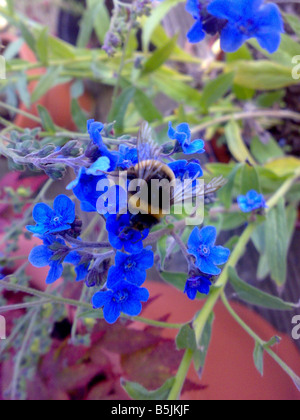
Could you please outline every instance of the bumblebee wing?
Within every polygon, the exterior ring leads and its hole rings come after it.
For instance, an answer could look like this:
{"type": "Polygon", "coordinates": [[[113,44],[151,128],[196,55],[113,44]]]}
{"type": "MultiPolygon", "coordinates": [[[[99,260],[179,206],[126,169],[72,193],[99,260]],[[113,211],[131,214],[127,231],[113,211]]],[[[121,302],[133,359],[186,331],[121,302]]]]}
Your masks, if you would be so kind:
{"type": "Polygon", "coordinates": [[[162,149],[153,139],[152,132],[151,128],[147,122],[143,122],[140,129],[137,140],[138,166],[138,178],[143,179],[148,179],[152,176],[156,174],[158,170],[157,163],[159,160],[162,149]]]}
{"type": "Polygon", "coordinates": [[[217,191],[224,186],[228,181],[221,176],[220,177],[214,178],[207,184],[204,184],[204,182],[196,182],[195,184],[196,178],[185,181],[184,186],[180,184],[175,188],[173,198],[173,203],[178,204],[182,202],[183,198],[188,201],[192,199],[196,196],[197,197],[204,197],[213,193],[217,191]]]}
{"type": "Polygon", "coordinates": [[[209,183],[205,185],[205,195],[211,194],[217,191],[227,184],[227,180],[221,176],[212,179],[209,183]]]}

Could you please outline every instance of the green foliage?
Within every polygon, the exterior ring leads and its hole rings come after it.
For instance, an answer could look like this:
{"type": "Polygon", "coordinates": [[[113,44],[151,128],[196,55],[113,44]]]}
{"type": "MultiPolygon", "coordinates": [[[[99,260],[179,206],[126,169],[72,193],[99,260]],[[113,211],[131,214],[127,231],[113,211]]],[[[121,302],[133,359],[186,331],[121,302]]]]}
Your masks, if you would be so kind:
{"type": "MultiPolygon", "coordinates": [[[[219,278],[215,278],[210,296],[197,295],[197,299],[206,299],[201,310],[189,323],[171,325],[165,320],[148,320],[149,325],[143,332],[131,328],[131,320],[124,316],[120,324],[108,328],[103,322],[103,312],[92,310],[90,304],[75,301],[81,310],[76,315],[86,328],[78,347],[65,341],[58,350],[49,337],[50,326],[66,317],[64,298],[58,298],[61,289],[52,291],[52,301],[27,310],[24,320],[17,320],[7,345],[17,354],[27,333],[25,326],[31,326],[32,330],[20,365],[14,373],[19,379],[13,388],[26,398],[26,381],[32,378],[33,366],[39,366],[36,383],[32,385],[34,395],[75,398],[79,386],[92,398],[102,399],[110,396],[107,382],[89,388],[96,374],[111,378],[112,370],[107,353],[118,354],[124,378],[121,382],[119,400],[125,392],[134,400],[165,400],[177,390],[182,389],[188,366],[183,365],[189,355],[199,376],[203,373],[214,326],[214,306],[219,297],[224,298],[228,281],[238,298],[249,304],[273,310],[288,311],[298,308],[298,304],[286,302],[279,297],[264,292],[240,278],[236,270],[237,263],[246,252],[248,243],[252,241],[259,255],[257,279],[262,280],[269,276],[281,291],[289,281],[287,259],[298,216],[300,163],[299,157],[294,156],[289,143],[281,145],[280,136],[288,141],[299,134],[300,115],[290,97],[290,90],[297,89],[299,81],[292,77],[295,58],[300,55],[300,26],[298,16],[284,13],[284,19],[294,35],[283,34],[280,49],[270,55],[252,40],[242,46],[237,52],[223,56],[215,55],[212,48],[210,57],[199,58],[192,48],[178,45],[179,33],[169,37],[162,23],[170,11],[185,0],[164,0],[157,5],[149,16],[129,13],[129,4],[117,18],[111,19],[104,0],[88,0],[82,9],[79,36],[74,46],[52,35],[47,27],[19,14],[13,0],[7,0],[7,7],[0,7],[0,12],[20,36],[3,51],[8,78],[0,81],[1,98],[3,133],[0,140],[0,153],[7,158],[9,170],[24,171],[24,177],[38,170],[43,171],[54,181],[62,179],[66,173],[66,164],[55,163],[54,156],[64,156],[72,167],[73,159],[85,161],[86,120],[90,117],[81,107],[78,100],[84,93],[87,85],[100,92],[103,85],[112,87],[112,105],[106,109],[110,126],[105,126],[103,138],[112,148],[121,141],[134,142],[142,119],[151,123],[161,144],[167,141],[167,123],[172,120],[173,126],[186,121],[191,125],[193,138],[204,138],[212,161],[218,154],[215,144],[221,144],[229,157],[229,163],[201,160],[205,180],[221,176],[227,178],[227,184],[215,195],[208,197],[205,224],[216,225],[218,233],[235,231],[226,245],[232,252],[231,259],[219,278]],[[56,124],[42,98],[54,87],[65,82],[70,83],[70,109],[72,121],[78,129],[73,133],[56,124]],[[262,211],[245,214],[238,208],[237,197],[253,189],[263,194],[269,206],[262,211]],[[110,26],[118,24],[115,50],[109,56],[101,46],[106,44],[110,26]],[[14,118],[17,113],[31,119],[39,128],[31,130],[16,127],[14,118]],[[173,341],[162,337],[153,326],[177,328],[176,349],[173,341]],[[27,62],[20,54],[25,43],[36,57],[36,62],[27,62]],[[23,110],[23,103],[27,109],[37,104],[38,116],[23,110]],[[97,38],[101,47],[88,48],[91,37],[97,38]],[[137,51],[139,28],[141,32],[142,51],[137,51]],[[42,322],[30,325],[34,312],[42,322]],[[46,383],[55,383],[55,389],[41,386],[46,377],[46,383]],[[117,137],[124,134],[128,136],[115,139],[109,135],[114,128],[117,137]],[[168,115],[162,105],[162,99],[168,103],[168,115]]],[[[155,244],[158,256],[156,263],[162,281],[183,293],[188,275],[186,267],[171,266],[181,248],[170,240],[171,232],[182,218],[167,220],[169,234],[158,234],[155,244]]],[[[19,221],[2,235],[6,254],[0,261],[1,266],[14,267],[9,254],[16,251],[16,244],[31,216],[31,208],[26,211],[25,200],[32,205],[45,197],[47,184],[35,198],[30,188],[4,188],[4,194],[17,213],[24,213],[24,224],[19,221]]],[[[233,316],[255,341],[253,359],[259,374],[264,375],[264,356],[266,352],[288,373],[299,389],[299,378],[270,349],[281,340],[276,336],[265,344],[227,307],[233,316]]],[[[8,285],[27,287],[29,279],[23,267],[15,275],[8,278],[8,285]]],[[[191,231],[190,227],[181,229],[180,237],[185,245],[191,231]]],[[[165,154],[172,153],[174,143],[165,145],[165,154]]],[[[64,279],[74,278],[74,272],[65,270],[64,279]]],[[[69,293],[66,280],[62,285],[62,293],[69,293]]],[[[193,389],[200,389],[198,384],[187,383],[193,389]]],[[[8,303],[1,296],[1,305],[8,303]]],[[[36,302],[31,297],[26,303],[36,302]]]]}

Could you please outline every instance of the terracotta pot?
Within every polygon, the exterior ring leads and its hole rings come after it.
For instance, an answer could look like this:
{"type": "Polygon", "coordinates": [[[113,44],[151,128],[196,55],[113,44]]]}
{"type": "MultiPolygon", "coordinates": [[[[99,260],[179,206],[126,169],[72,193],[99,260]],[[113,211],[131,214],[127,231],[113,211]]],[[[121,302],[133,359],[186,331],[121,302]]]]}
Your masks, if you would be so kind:
{"type": "MultiPolygon", "coordinates": [[[[19,108],[20,110],[28,112],[35,116],[38,116],[37,104],[39,104],[45,107],[50,114],[55,124],[69,130],[76,131],[77,127],[73,121],[71,111],[71,82],[58,85],[52,88],[42,97],[28,109],[21,101],[19,108]]],[[[94,100],[91,95],[85,92],[79,99],[79,106],[88,113],[92,113],[94,105],[94,100]]],[[[19,114],[18,114],[13,123],[22,128],[36,128],[39,124],[31,119],[19,114]]],[[[23,60],[33,63],[37,62],[35,55],[25,42],[19,52],[19,57],[23,60]]],[[[6,33],[1,35],[1,40],[4,44],[8,44],[17,38],[12,33],[6,33]]],[[[32,69],[27,71],[27,75],[40,75],[44,74],[46,70],[42,67],[37,69],[32,69]]],[[[28,84],[28,92],[32,93],[37,85],[38,81],[33,81],[28,84]]]]}

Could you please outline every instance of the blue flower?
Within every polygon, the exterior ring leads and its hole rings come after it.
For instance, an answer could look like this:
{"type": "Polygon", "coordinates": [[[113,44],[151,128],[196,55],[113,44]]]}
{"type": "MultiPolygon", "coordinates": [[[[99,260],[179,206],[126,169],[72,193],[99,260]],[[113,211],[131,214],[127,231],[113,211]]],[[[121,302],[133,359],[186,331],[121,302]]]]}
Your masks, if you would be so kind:
{"type": "Polygon", "coordinates": [[[87,129],[90,137],[94,144],[98,145],[99,148],[102,148],[104,146],[103,141],[101,134],[102,131],[104,127],[104,124],[100,122],[96,122],[94,119],[91,119],[87,121],[87,129]]]}
{"type": "Polygon", "coordinates": [[[96,165],[90,168],[91,174],[95,169],[98,170],[103,171],[102,168],[107,166],[107,170],[106,168],[105,171],[114,171],[116,168],[120,157],[118,152],[112,151],[112,152],[104,145],[103,140],[101,133],[104,127],[104,124],[100,122],[96,122],[96,121],[92,119],[87,121],[87,127],[90,138],[94,144],[98,146],[99,152],[99,158],[107,158],[109,161],[109,167],[107,161],[103,159],[98,161],[96,165]]]}
{"type": "Polygon", "coordinates": [[[125,170],[131,167],[136,165],[138,162],[138,155],[137,148],[130,148],[130,147],[123,144],[122,143],[119,147],[119,151],[120,159],[119,157],[118,167],[123,170],[125,170]]]}
{"type": "Polygon", "coordinates": [[[204,147],[204,141],[200,139],[195,140],[191,142],[191,131],[187,123],[183,123],[177,126],[176,130],[172,127],[172,123],[169,121],[169,127],[168,134],[169,138],[173,140],[177,140],[182,148],[183,153],[188,154],[203,153],[205,152],[204,147]]]}
{"type": "Polygon", "coordinates": [[[81,168],[76,179],[70,183],[67,187],[68,191],[72,189],[74,194],[78,199],[81,203],[81,207],[82,211],[89,212],[97,212],[97,201],[100,196],[105,192],[103,191],[97,191],[97,186],[99,181],[106,179],[105,175],[96,176],[92,175],[88,175],[86,168],[81,168]]]}
{"type": "Polygon", "coordinates": [[[138,286],[122,280],[117,283],[114,286],[111,290],[97,292],[92,299],[94,309],[103,308],[103,313],[105,320],[112,325],[120,317],[121,313],[131,316],[136,316],[140,314],[142,310],[142,306],[141,302],[146,302],[149,298],[149,291],[145,288],[139,288],[138,286]]]}
{"type": "Polygon", "coordinates": [[[218,18],[227,20],[227,23],[221,32],[221,47],[224,52],[233,52],[239,49],[245,41],[251,38],[256,38],[261,47],[265,49],[270,53],[274,53],[279,47],[281,39],[281,35],[284,31],[282,18],[278,6],[272,3],[263,4],[263,0],[213,0],[207,7],[207,12],[218,18]]]}
{"type": "Polygon", "coordinates": [[[54,201],[53,210],[47,205],[43,203],[36,204],[33,210],[33,218],[37,224],[34,226],[27,226],[27,230],[33,233],[42,235],[50,233],[55,233],[65,231],[70,229],[72,224],[75,219],[75,204],[67,196],[63,195],[59,195],[54,201]]]}
{"type": "Polygon", "coordinates": [[[49,235],[43,238],[43,245],[37,246],[33,248],[28,258],[30,263],[35,267],[39,268],[43,267],[50,266],[50,270],[46,279],[46,284],[52,284],[62,276],[63,270],[63,266],[60,259],[58,260],[52,260],[56,252],[48,248],[55,243],[60,244],[63,246],[66,245],[62,239],[56,239],[53,235],[49,235]]]}
{"type": "Polygon", "coordinates": [[[74,265],[77,276],[76,280],[79,281],[84,279],[88,272],[89,262],[87,261],[81,263],[82,257],[77,251],[71,251],[71,253],[63,240],[52,235],[48,235],[43,237],[39,236],[43,241],[43,245],[40,245],[33,248],[28,258],[30,263],[35,267],[39,268],[49,266],[50,268],[48,275],[46,279],[46,284],[52,284],[62,276],[63,270],[62,262],[70,263],[74,265]]]}
{"type": "Polygon", "coordinates": [[[86,170],[86,174],[88,175],[92,175],[97,176],[103,175],[103,172],[105,172],[109,171],[111,167],[111,163],[110,159],[106,156],[101,156],[86,170]]]}
{"type": "Polygon", "coordinates": [[[128,213],[123,215],[109,215],[106,224],[106,228],[108,232],[109,240],[110,244],[116,249],[120,250],[124,247],[124,251],[131,253],[137,253],[141,252],[143,248],[143,244],[142,240],[146,238],[150,230],[146,229],[142,232],[132,228],[130,223],[131,217],[128,213]]]}
{"type": "Polygon", "coordinates": [[[248,213],[253,211],[256,210],[267,208],[267,206],[264,198],[262,194],[260,194],[254,190],[250,190],[246,195],[247,196],[240,195],[237,199],[240,208],[243,212],[248,213]]]}
{"type": "Polygon", "coordinates": [[[195,23],[190,30],[187,35],[188,40],[192,43],[196,43],[202,41],[205,37],[205,33],[203,29],[201,13],[202,9],[202,7],[199,0],[187,0],[186,6],[186,10],[191,14],[196,21],[195,23]]]}
{"type": "Polygon", "coordinates": [[[208,278],[202,275],[197,276],[194,276],[188,279],[185,286],[184,293],[186,293],[189,299],[193,300],[196,298],[197,292],[201,293],[202,294],[208,295],[211,287],[212,283],[209,278],[208,278]]]}
{"type": "Polygon", "coordinates": [[[203,171],[199,163],[193,161],[189,162],[186,160],[180,160],[169,163],[168,165],[172,170],[174,173],[175,177],[180,179],[183,180],[187,178],[192,179],[196,178],[203,176],[203,171]]]}
{"type": "Polygon", "coordinates": [[[75,270],[77,277],[76,276],[76,281],[81,281],[85,279],[89,271],[90,264],[92,257],[91,255],[88,259],[82,257],[82,256],[79,252],[75,251],[71,251],[66,257],[64,260],[65,263],[69,263],[75,266],[75,270]]]}
{"type": "Polygon", "coordinates": [[[110,268],[108,273],[107,286],[108,288],[112,288],[120,279],[128,281],[130,283],[140,286],[145,282],[147,276],[146,271],[152,267],[154,263],[154,255],[152,251],[147,249],[143,249],[141,253],[135,254],[127,254],[117,251],[115,259],[115,265],[110,268]]]}
{"type": "Polygon", "coordinates": [[[201,229],[201,230],[197,227],[195,227],[190,236],[188,243],[188,252],[193,255],[196,259],[196,265],[202,273],[210,275],[218,275],[221,273],[221,269],[216,266],[225,264],[227,262],[230,255],[230,250],[225,248],[221,246],[215,246],[217,234],[216,228],[212,226],[208,226],[201,229]]]}

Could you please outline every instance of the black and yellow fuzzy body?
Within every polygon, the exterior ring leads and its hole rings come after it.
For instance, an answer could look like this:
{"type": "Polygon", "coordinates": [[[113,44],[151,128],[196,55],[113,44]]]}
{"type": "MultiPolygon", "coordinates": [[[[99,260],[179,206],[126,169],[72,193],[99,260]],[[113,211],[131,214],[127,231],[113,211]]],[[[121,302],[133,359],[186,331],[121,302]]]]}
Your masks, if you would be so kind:
{"type": "Polygon", "coordinates": [[[138,201],[138,205],[136,207],[133,199],[136,193],[137,192],[128,192],[128,203],[132,208],[136,208],[140,213],[132,215],[132,223],[133,227],[139,230],[149,229],[158,224],[165,215],[168,208],[172,205],[171,200],[170,184],[176,180],[173,171],[165,164],[157,160],[148,159],[140,162],[135,166],[129,169],[127,173],[128,180],[131,181],[136,179],[141,193],[141,197],[138,201]],[[143,188],[147,189],[143,194],[142,190],[143,188]],[[166,179],[166,183],[160,182],[166,179]],[[145,181],[140,183],[139,180],[145,181]]]}

